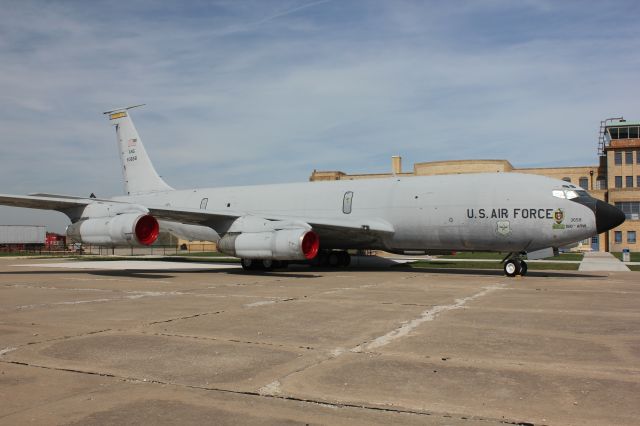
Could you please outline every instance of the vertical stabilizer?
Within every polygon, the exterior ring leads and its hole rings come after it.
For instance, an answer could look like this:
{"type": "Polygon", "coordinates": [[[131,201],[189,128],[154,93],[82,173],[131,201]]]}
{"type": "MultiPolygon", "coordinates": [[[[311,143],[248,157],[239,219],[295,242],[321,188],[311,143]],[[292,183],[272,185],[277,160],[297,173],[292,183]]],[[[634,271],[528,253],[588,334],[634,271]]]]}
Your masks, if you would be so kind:
{"type": "Polygon", "coordinates": [[[135,195],[172,190],[172,188],[163,181],[154,168],[135,127],[129,115],[129,110],[142,105],[131,106],[133,107],[122,108],[106,112],[105,113],[116,130],[117,140],[122,164],[125,189],[127,195],[135,195]]]}

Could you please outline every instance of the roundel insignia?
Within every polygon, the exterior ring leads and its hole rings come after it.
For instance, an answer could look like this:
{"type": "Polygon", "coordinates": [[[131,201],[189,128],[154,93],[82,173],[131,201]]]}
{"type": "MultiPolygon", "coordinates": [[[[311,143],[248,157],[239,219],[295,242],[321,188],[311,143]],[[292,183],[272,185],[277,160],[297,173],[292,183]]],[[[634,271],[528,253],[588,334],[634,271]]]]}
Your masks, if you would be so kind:
{"type": "Polygon", "coordinates": [[[510,222],[505,220],[503,221],[498,221],[496,224],[496,230],[499,235],[506,236],[510,234],[511,233],[510,222]]]}
{"type": "Polygon", "coordinates": [[[554,219],[557,224],[559,224],[563,222],[564,218],[564,212],[562,209],[558,208],[558,209],[554,211],[554,219]]]}

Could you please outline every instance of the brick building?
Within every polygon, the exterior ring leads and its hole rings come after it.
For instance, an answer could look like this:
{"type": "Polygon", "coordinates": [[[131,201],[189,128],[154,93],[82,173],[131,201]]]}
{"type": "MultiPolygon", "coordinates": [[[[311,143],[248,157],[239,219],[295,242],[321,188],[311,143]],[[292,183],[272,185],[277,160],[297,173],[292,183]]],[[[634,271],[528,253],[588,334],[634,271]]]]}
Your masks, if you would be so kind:
{"type": "Polygon", "coordinates": [[[364,174],[348,174],[341,171],[313,171],[309,181],[385,178],[394,175],[403,177],[486,172],[504,173],[513,172],[543,175],[567,181],[580,186],[589,191],[594,197],[608,202],[618,207],[625,213],[627,220],[619,227],[582,242],[578,247],[583,250],[608,251],[618,252],[627,247],[632,251],[640,251],[640,246],[637,242],[637,236],[640,231],[640,122],[632,122],[619,118],[604,120],[601,124],[599,138],[597,165],[576,167],[532,168],[514,168],[508,160],[461,160],[415,163],[411,172],[403,172],[401,156],[392,156],[392,171],[388,173],[364,174]]]}

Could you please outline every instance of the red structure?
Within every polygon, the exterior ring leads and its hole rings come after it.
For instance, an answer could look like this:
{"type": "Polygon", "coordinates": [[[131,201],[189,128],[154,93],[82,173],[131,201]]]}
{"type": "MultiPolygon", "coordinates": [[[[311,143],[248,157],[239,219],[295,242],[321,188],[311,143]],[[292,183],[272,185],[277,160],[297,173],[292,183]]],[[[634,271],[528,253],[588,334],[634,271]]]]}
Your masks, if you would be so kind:
{"type": "Polygon", "coordinates": [[[64,250],[66,247],[66,236],[47,232],[45,240],[45,248],[49,250],[55,249],[59,249],[64,250]]]}

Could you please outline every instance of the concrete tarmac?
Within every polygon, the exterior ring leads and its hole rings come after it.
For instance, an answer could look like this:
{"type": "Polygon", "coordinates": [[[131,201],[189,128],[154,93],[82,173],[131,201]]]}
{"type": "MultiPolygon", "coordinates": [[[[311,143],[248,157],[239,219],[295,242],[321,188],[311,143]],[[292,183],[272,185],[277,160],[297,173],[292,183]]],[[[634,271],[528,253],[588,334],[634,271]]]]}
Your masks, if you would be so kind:
{"type": "Polygon", "coordinates": [[[61,424],[84,425],[137,424],[393,424],[484,425],[517,424],[633,425],[640,417],[640,274],[636,272],[531,272],[528,277],[508,279],[493,271],[392,269],[299,269],[262,274],[246,274],[235,267],[199,270],[145,266],[122,270],[95,265],[93,269],[46,267],[61,260],[0,259],[0,424],[61,424]]]}

